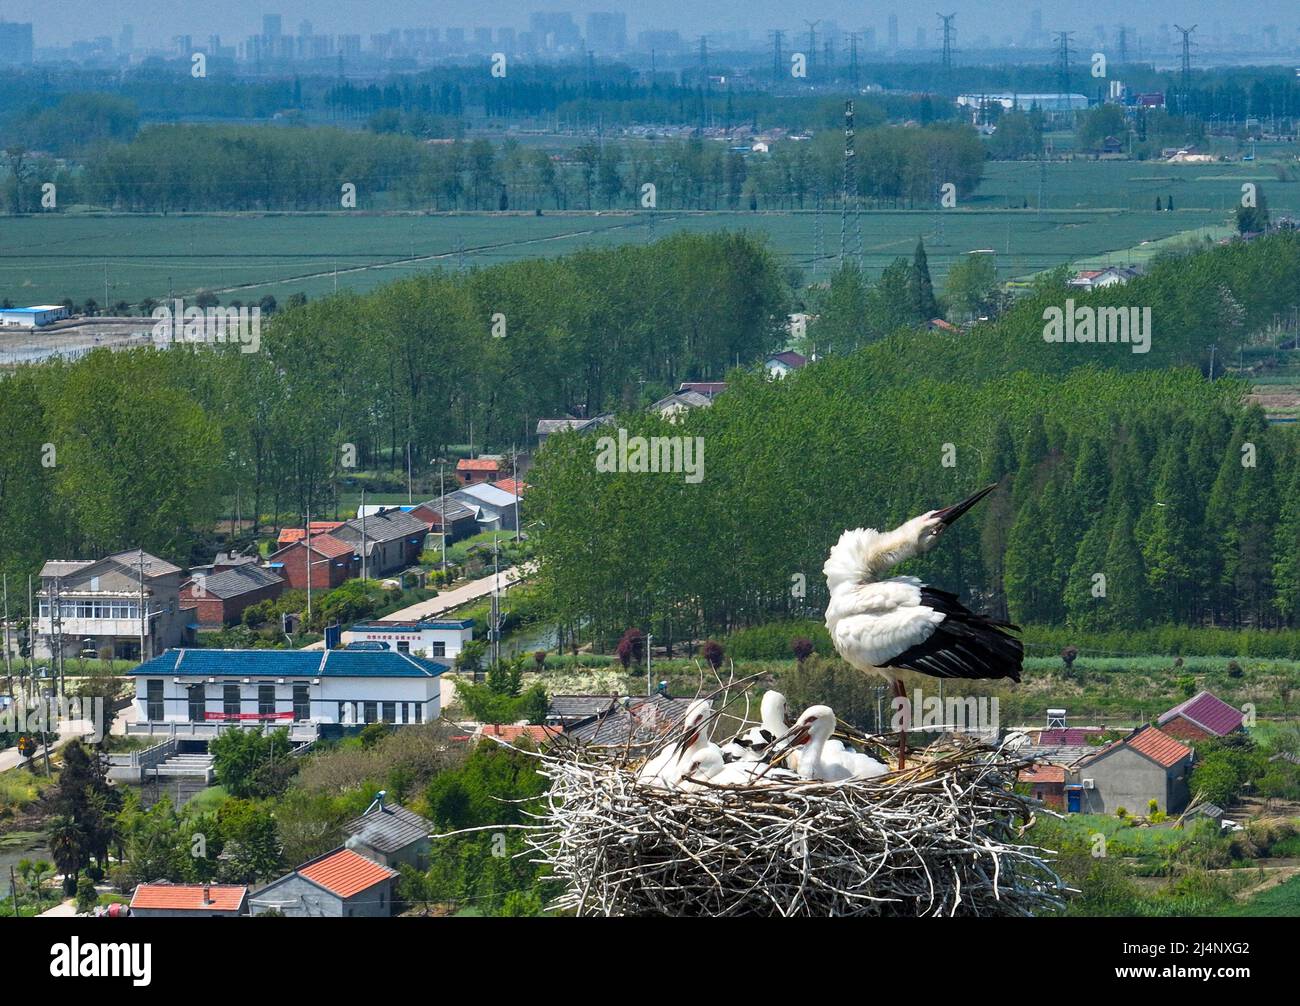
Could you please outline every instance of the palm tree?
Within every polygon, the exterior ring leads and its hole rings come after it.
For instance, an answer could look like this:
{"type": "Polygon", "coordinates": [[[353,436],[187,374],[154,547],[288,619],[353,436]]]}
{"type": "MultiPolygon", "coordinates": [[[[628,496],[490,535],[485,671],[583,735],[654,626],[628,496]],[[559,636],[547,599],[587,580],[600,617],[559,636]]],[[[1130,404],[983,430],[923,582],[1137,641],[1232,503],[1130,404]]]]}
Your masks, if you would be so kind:
{"type": "Polygon", "coordinates": [[[58,871],[64,874],[64,886],[65,894],[75,894],[78,873],[84,864],[86,839],[84,831],[75,819],[67,815],[57,815],[50,818],[47,828],[47,834],[58,871]]]}

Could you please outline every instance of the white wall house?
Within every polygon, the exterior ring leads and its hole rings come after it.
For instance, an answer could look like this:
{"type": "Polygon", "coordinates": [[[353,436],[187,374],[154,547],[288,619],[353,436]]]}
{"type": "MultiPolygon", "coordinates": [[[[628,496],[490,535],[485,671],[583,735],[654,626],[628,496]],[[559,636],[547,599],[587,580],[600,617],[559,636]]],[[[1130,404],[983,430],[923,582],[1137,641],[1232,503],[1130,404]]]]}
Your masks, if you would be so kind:
{"type": "Polygon", "coordinates": [[[407,724],[427,722],[441,715],[439,676],[451,668],[445,663],[390,651],[328,651],[177,649],[145,662],[130,672],[136,682],[135,723],[129,727],[131,733],[203,739],[229,727],[289,727],[295,740],[310,739],[326,728],[380,722],[407,724]]]}
{"type": "Polygon", "coordinates": [[[426,619],[410,621],[374,621],[358,622],[342,634],[344,644],[375,643],[387,644],[388,648],[396,652],[437,659],[454,659],[472,638],[474,623],[472,619],[456,620],[426,619]]]}

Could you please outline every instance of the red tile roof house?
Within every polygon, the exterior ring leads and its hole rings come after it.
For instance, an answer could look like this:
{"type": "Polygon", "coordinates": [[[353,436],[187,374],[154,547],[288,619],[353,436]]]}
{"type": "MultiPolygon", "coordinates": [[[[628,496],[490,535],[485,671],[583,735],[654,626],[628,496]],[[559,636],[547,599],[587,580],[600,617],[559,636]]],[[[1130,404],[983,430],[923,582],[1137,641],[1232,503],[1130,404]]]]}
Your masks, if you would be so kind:
{"type": "Polygon", "coordinates": [[[1078,762],[1073,768],[1071,782],[1067,784],[1067,806],[1070,811],[1114,815],[1121,807],[1134,816],[1146,816],[1152,799],[1160,811],[1170,814],[1179,813],[1188,801],[1188,780],[1193,758],[1193,751],[1155,726],[1146,726],[1137,729],[1127,737],[1078,762]]]}
{"type": "MultiPolygon", "coordinates": [[[[308,529],[299,527],[286,527],[281,529],[277,541],[277,545],[282,547],[305,538],[308,529]]],[[[313,537],[327,534],[341,526],[343,521],[312,521],[308,526],[313,537]]]]}
{"type": "Polygon", "coordinates": [[[1159,716],[1157,724],[1164,733],[1191,744],[1205,740],[1223,737],[1243,728],[1244,714],[1208,691],[1203,691],[1159,716]]]}
{"type": "MultiPolygon", "coordinates": [[[[311,583],[313,590],[335,588],[349,578],[360,575],[360,560],[353,545],[328,535],[316,536],[311,537],[311,583]]],[[[286,580],[291,589],[305,590],[307,585],[307,545],[304,539],[277,550],[268,559],[268,565],[286,580]]]]}
{"type": "Polygon", "coordinates": [[[475,459],[460,459],[457,464],[456,471],[456,476],[462,487],[483,482],[495,482],[504,477],[507,470],[506,462],[499,458],[480,457],[475,459]]]}
{"type": "Polygon", "coordinates": [[[133,894],[130,906],[131,916],[148,918],[207,917],[236,917],[248,914],[248,887],[240,885],[198,884],[174,884],[165,882],[139,884],[133,894]]]}
{"type": "Polygon", "coordinates": [[[272,882],[254,893],[249,902],[251,914],[260,915],[274,908],[287,917],[387,917],[392,915],[394,903],[393,884],[399,873],[347,848],[340,848],[303,864],[291,873],[272,882]]]}
{"type": "Polygon", "coordinates": [[[253,565],[244,565],[224,569],[210,574],[194,577],[180,588],[180,608],[190,613],[190,622],[201,629],[219,629],[239,621],[244,610],[252,604],[278,597],[285,588],[285,580],[271,569],[253,565]]]}
{"type": "Polygon", "coordinates": [[[1061,811],[1065,810],[1065,798],[1064,793],[1067,771],[1065,766],[1042,764],[1020,771],[1018,779],[1020,783],[1028,785],[1032,798],[1055,810],[1061,811]]]}

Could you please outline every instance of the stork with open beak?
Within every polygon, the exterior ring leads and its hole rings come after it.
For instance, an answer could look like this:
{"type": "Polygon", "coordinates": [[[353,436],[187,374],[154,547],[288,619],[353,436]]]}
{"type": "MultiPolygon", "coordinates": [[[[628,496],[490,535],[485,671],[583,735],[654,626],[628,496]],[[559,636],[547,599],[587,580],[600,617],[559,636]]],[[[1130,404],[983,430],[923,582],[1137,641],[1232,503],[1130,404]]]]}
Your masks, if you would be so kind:
{"type": "MultiPolygon", "coordinates": [[[[1019,682],[1023,659],[1023,644],[1005,631],[1017,627],[969,611],[954,594],[927,585],[913,577],[886,577],[891,568],[932,548],[945,530],[996,487],[992,484],[959,503],[915,517],[892,531],[859,528],[844,531],[822,568],[831,594],[825,620],[832,641],[840,656],[854,668],[882,676],[893,685],[895,697],[907,698],[899,671],[910,670],[940,678],[1008,678],[1019,682]]],[[[899,769],[905,767],[906,731],[900,730],[899,769]]]]}

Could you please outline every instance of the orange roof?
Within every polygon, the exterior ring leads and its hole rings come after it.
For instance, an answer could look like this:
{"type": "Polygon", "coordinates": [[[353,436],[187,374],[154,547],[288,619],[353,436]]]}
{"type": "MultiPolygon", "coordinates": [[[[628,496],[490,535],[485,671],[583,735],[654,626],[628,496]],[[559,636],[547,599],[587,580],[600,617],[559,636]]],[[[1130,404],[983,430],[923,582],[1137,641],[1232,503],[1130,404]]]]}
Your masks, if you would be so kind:
{"type": "Polygon", "coordinates": [[[1124,743],[1167,768],[1192,755],[1192,750],[1152,725],[1126,739],[1124,743]]]}
{"type": "MultiPolygon", "coordinates": [[[[306,536],[306,530],[302,528],[290,528],[286,527],[281,530],[277,540],[280,545],[290,544],[296,541],[303,540],[306,536]]],[[[341,526],[343,522],[339,521],[314,521],[309,524],[314,539],[316,535],[323,535],[341,526]]]]}
{"type": "Polygon", "coordinates": [[[510,478],[497,481],[496,486],[503,491],[512,495],[521,496],[531,487],[522,481],[510,478]]]}
{"type": "Polygon", "coordinates": [[[497,471],[501,469],[503,464],[500,459],[482,458],[475,459],[460,459],[457,464],[457,470],[460,471],[472,470],[477,471],[497,471]]]}
{"type": "Polygon", "coordinates": [[[1019,774],[1019,781],[1023,783],[1064,783],[1066,771],[1064,766],[1056,765],[1041,764],[1022,770],[1019,774]]]}
{"type": "Polygon", "coordinates": [[[247,895],[247,887],[241,885],[144,883],[137,886],[130,904],[130,908],[207,911],[239,911],[247,895]],[[204,892],[206,888],[210,900],[210,904],[204,904],[204,892]]]}
{"type": "Polygon", "coordinates": [[[296,872],[340,897],[350,897],[398,874],[394,871],[348,849],[342,848],[300,868],[296,872]]]}

